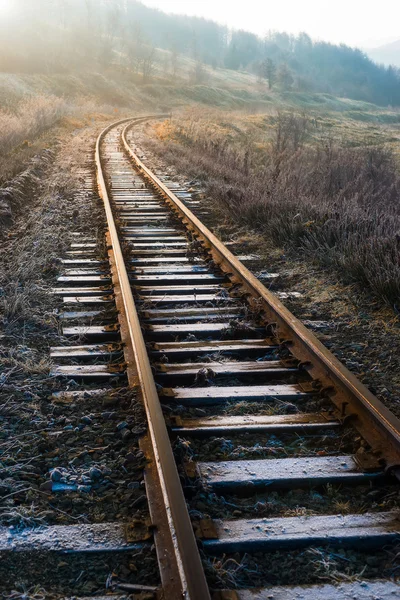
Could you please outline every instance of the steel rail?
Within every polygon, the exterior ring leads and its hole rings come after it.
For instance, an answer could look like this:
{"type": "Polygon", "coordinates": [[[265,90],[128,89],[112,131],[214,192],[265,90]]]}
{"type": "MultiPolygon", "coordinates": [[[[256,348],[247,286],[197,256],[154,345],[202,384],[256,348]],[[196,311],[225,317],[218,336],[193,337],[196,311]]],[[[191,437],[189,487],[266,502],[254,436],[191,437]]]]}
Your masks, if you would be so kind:
{"type": "MultiPolygon", "coordinates": [[[[107,220],[114,264],[124,311],[124,318],[128,331],[125,343],[129,343],[131,352],[134,357],[136,377],[132,380],[128,375],[130,385],[138,384],[146,412],[155,465],[160,484],[160,492],[167,514],[170,531],[170,539],[174,553],[173,559],[168,561],[173,564],[172,570],[166,576],[172,581],[163,583],[165,598],[172,600],[184,599],[189,600],[208,600],[210,596],[193,529],[187,508],[156,387],[133,297],[105,180],[101,158],[101,145],[106,135],[117,126],[132,120],[132,118],[118,121],[105,128],[97,139],[95,160],[96,164],[98,189],[104,204],[107,220]]],[[[138,123],[151,117],[134,119],[134,123],[138,123]]],[[[159,524],[153,523],[156,528],[159,524]]]]}
{"type": "Polygon", "coordinates": [[[373,449],[372,460],[384,462],[387,469],[391,469],[398,476],[400,461],[400,420],[375,397],[301,322],[271,293],[177,197],[139,158],[132,150],[127,140],[127,132],[135,123],[129,123],[122,132],[122,141],[137,170],[153,185],[188,229],[201,239],[203,245],[210,253],[214,261],[230,278],[231,282],[240,284],[243,293],[251,305],[263,310],[268,322],[274,325],[276,336],[282,344],[287,343],[293,356],[298,359],[313,378],[327,394],[338,409],[338,417],[343,420],[350,419],[356,428],[373,449]]]}

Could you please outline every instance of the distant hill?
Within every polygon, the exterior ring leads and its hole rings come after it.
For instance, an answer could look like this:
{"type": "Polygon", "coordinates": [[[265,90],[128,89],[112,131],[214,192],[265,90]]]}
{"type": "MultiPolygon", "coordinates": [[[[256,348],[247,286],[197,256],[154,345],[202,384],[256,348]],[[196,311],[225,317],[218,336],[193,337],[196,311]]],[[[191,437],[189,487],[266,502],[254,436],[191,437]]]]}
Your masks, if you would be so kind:
{"type": "Polygon", "coordinates": [[[395,41],[378,47],[373,49],[367,50],[368,55],[376,62],[385,64],[386,65],[392,65],[400,67],[400,39],[395,41]]]}
{"type": "Polygon", "coordinates": [[[154,81],[158,74],[171,83],[184,79],[190,84],[205,84],[205,70],[225,70],[225,77],[242,72],[250,74],[267,88],[277,92],[323,93],[381,105],[400,106],[400,70],[376,64],[360,49],[313,40],[305,32],[295,36],[282,32],[271,32],[263,38],[244,30],[229,31],[226,27],[209,20],[181,15],[172,15],[146,6],[137,0],[59,0],[59,2],[14,0],[15,12],[7,19],[0,19],[0,72],[12,74],[68,74],[104,72],[110,69],[124,71],[132,78],[141,77],[144,84],[154,81]],[[191,63],[190,73],[185,67],[189,59],[191,63]],[[157,59],[162,55],[162,65],[157,59]]]}

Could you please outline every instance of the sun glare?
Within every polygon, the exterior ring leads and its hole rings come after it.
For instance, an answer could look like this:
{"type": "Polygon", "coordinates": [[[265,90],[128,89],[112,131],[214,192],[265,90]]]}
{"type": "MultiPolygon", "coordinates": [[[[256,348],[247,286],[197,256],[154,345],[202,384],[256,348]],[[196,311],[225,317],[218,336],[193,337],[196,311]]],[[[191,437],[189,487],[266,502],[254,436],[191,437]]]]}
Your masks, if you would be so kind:
{"type": "Polygon", "coordinates": [[[3,15],[9,12],[11,12],[13,1],[14,0],[0,0],[0,15],[3,15]]]}

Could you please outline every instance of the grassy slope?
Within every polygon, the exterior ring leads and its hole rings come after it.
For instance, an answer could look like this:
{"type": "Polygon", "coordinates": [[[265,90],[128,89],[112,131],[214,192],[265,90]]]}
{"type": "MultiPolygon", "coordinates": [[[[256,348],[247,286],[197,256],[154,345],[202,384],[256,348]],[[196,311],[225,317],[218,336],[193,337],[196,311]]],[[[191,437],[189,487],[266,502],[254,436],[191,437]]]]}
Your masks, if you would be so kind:
{"type": "Polygon", "coordinates": [[[203,84],[194,84],[182,77],[174,82],[162,77],[162,72],[157,73],[152,82],[143,85],[140,77],[119,69],[111,69],[103,73],[81,73],[74,75],[46,75],[0,74],[0,110],[14,110],[18,103],[30,96],[55,96],[64,99],[70,113],[79,115],[99,112],[113,114],[131,112],[175,111],[190,106],[199,106],[239,111],[249,114],[274,114],[279,110],[297,110],[323,120],[324,128],[331,128],[335,137],[342,136],[350,143],[352,138],[356,146],[360,143],[390,143],[397,153],[400,127],[400,111],[386,110],[371,104],[336,97],[326,94],[269,91],[251,75],[224,70],[208,71],[203,84]]]}
{"type": "Polygon", "coordinates": [[[329,112],[337,113],[357,121],[380,123],[400,123],[400,111],[386,110],[368,103],[346,99],[337,98],[332,95],[300,92],[279,92],[268,90],[265,82],[258,81],[256,77],[250,73],[204,67],[201,83],[194,84],[192,75],[195,69],[195,64],[190,58],[180,57],[178,75],[174,81],[169,71],[169,52],[158,49],[151,83],[143,84],[141,76],[119,65],[114,65],[100,72],[84,71],[73,74],[8,74],[0,73],[0,109],[5,107],[12,110],[16,103],[32,94],[54,95],[72,101],[90,99],[101,105],[109,105],[119,108],[162,109],[170,109],[194,104],[247,110],[260,112],[278,108],[295,108],[308,111],[329,112]]]}

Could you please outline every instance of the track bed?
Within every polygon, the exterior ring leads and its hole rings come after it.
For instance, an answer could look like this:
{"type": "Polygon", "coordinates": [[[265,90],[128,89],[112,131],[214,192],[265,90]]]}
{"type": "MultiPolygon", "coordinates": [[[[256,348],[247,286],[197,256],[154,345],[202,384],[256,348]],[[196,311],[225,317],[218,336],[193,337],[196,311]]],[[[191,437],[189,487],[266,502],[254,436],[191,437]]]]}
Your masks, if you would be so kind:
{"type": "Polygon", "coordinates": [[[109,589],[152,597],[231,600],[339,598],[384,599],[400,596],[396,547],[399,543],[398,480],[400,457],[400,429],[398,420],[339,363],[281,303],[292,293],[269,292],[201,223],[202,209],[186,189],[152,173],[131,149],[133,134],[126,123],[119,123],[102,132],[97,149],[98,182],[107,217],[107,255],[100,255],[94,240],[78,236],[63,260],[63,270],[53,291],[61,298],[64,345],[52,348],[53,376],[61,381],[55,400],[62,406],[103,406],[101,415],[114,423],[92,463],[51,471],[46,493],[89,492],[98,507],[109,476],[105,462],[111,446],[127,477],[111,483],[110,492],[117,494],[118,513],[107,513],[100,525],[91,514],[86,524],[20,532],[0,531],[0,550],[6,563],[25,557],[42,557],[48,568],[55,568],[60,555],[78,571],[104,564],[103,574],[113,572],[116,558],[125,565],[117,579],[108,577],[109,589]],[[341,572],[348,579],[338,585],[320,583],[328,576],[341,572]]]}

